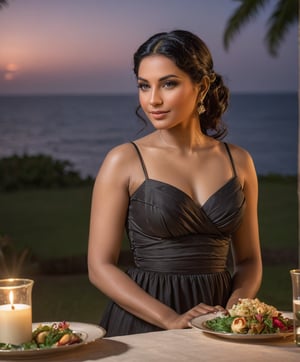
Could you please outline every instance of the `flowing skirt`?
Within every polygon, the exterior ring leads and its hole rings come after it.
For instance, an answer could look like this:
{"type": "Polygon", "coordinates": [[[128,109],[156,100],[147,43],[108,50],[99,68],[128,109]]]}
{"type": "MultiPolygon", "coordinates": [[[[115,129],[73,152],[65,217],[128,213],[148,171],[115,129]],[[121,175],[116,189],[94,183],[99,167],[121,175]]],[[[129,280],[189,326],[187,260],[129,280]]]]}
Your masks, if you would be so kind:
{"type": "MultiPolygon", "coordinates": [[[[231,284],[232,282],[230,273],[226,270],[222,272],[203,274],[179,274],[152,272],[142,270],[138,268],[130,268],[127,273],[137,284],[149,294],[166,305],[175,310],[178,314],[182,314],[202,302],[209,305],[220,305],[225,307],[228,299],[231,293],[231,284]]],[[[127,312],[115,303],[110,301],[105,311],[100,324],[107,332],[106,337],[114,336],[125,335],[158,331],[163,329],[148,323],[127,312]]]]}

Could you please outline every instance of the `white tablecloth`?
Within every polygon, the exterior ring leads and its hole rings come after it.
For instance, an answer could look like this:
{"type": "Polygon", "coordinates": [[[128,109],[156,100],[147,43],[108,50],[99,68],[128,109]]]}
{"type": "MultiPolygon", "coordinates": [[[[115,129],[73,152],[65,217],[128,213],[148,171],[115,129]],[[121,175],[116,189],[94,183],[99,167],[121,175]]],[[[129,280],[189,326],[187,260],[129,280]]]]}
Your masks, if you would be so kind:
{"type": "MultiPolygon", "coordinates": [[[[256,361],[271,362],[300,361],[300,348],[295,345],[292,337],[282,339],[266,340],[247,342],[240,340],[225,339],[212,335],[204,333],[197,329],[186,329],[184,330],[173,330],[158,332],[108,338],[103,338],[93,342],[68,351],[54,353],[47,355],[40,356],[37,354],[36,359],[30,358],[31,361],[36,360],[50,362],[95,362],[99,361],[112,362],[161,362],[178,361],[183,362],[187,361],[224,362],[233,362],[237,361],[250,362],[256,361]]],[[[0,354],[1,361],[12,361],[12,359],[8,359],[0,354]]]]}

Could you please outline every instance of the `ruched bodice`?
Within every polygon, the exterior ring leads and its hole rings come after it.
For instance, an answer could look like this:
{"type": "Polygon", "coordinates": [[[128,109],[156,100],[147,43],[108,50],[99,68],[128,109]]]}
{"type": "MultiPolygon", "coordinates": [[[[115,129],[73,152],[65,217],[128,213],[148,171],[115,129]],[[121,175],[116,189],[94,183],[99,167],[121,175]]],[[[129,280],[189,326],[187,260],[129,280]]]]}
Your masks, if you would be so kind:
{"type": "MultiPolygon", "coordinates": [[[[231,277],[227,269],[227,261],[232,233],[239,227],[245,207],[245,197],[236,172],[229,147],[225,144],[232,165],[233,177],[219,189],[214,192],[203,205],[197,204],[191,197],[181,190],[169,184],[148,178],[147,170],[140,152],[134,143],[145,174],[145,180],[130,197],[127,217],[126,228],[134,258],[135,266],[127,271],[128,275],[142,288],[148,293],[157,299],[168,305],[179,313],[183,313],[197,304],[201,302],[213,305],[225,305],[230,294],[231,284],[231,277]]],[[[116,335],[136,333],[159,330],[159,328],[138,319],[112,302],[108,308],[101,323],[110,335],[116,335]]]]}
{"type": "Polygon", "coordinates": [[[127,231],[136,265],[145,270],[152,270],[160,272],[171,272],[190,273],[220,271],[225,269],[229,246],[230,236],[240,223],[244,202],[244,196],[238,178],[235,176],[207,200],[203,206],[197,205],[187,194],[175,187],[159,181],[148,179],[137,189],[130,199],[127,223],[127,231]]]}

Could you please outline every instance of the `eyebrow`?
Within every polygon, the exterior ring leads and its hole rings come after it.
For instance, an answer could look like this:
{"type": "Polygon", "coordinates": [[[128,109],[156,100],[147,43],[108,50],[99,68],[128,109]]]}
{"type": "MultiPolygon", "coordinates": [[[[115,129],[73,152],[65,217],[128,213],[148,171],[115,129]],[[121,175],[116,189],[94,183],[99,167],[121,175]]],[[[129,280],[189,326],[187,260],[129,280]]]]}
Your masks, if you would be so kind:
{"type": "MultiPolygon", "coordinates": [[[[173,74],[168,74],[170,75],[167,75],[163,77],[162,76],[159,80],[160,82],[170,78],[179,78],[178,76],[173,74]]],[[[148,81],[148,80],[141,77],[136,78],[141,81],[149,82],[148,81]]]]}

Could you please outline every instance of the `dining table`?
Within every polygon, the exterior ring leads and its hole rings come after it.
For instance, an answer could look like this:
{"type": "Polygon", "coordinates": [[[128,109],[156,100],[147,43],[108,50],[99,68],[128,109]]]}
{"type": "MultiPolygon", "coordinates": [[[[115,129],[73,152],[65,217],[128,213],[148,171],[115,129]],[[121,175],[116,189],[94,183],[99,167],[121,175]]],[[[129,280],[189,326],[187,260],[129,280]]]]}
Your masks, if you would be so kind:
{"type": "MultiPolygon", "coordinates": [[[[84,343],[76,348],[61,350],[57,349],[55,352],[40,354],[38,353],[27,356],[22,355],[11,358],[9,354],[0,354],[0,361],[26,360],[31,361],[56,362],[95,362],[99,361],[112,362],[142,362],[201,361],[208,362],[212,361],[233,362],[238,361],[249,362],[258,361],[269,362],[300,361],[300,348],[293,342],[293,334],[287,337],[256,340],[225,338],[194,328],[170,330],[112,337],[107,337],[103,333],[103,337],[95,339],[89,343],[84,343]]],[[[84,322],[81,327],[84,328],[84,322]]]]}

